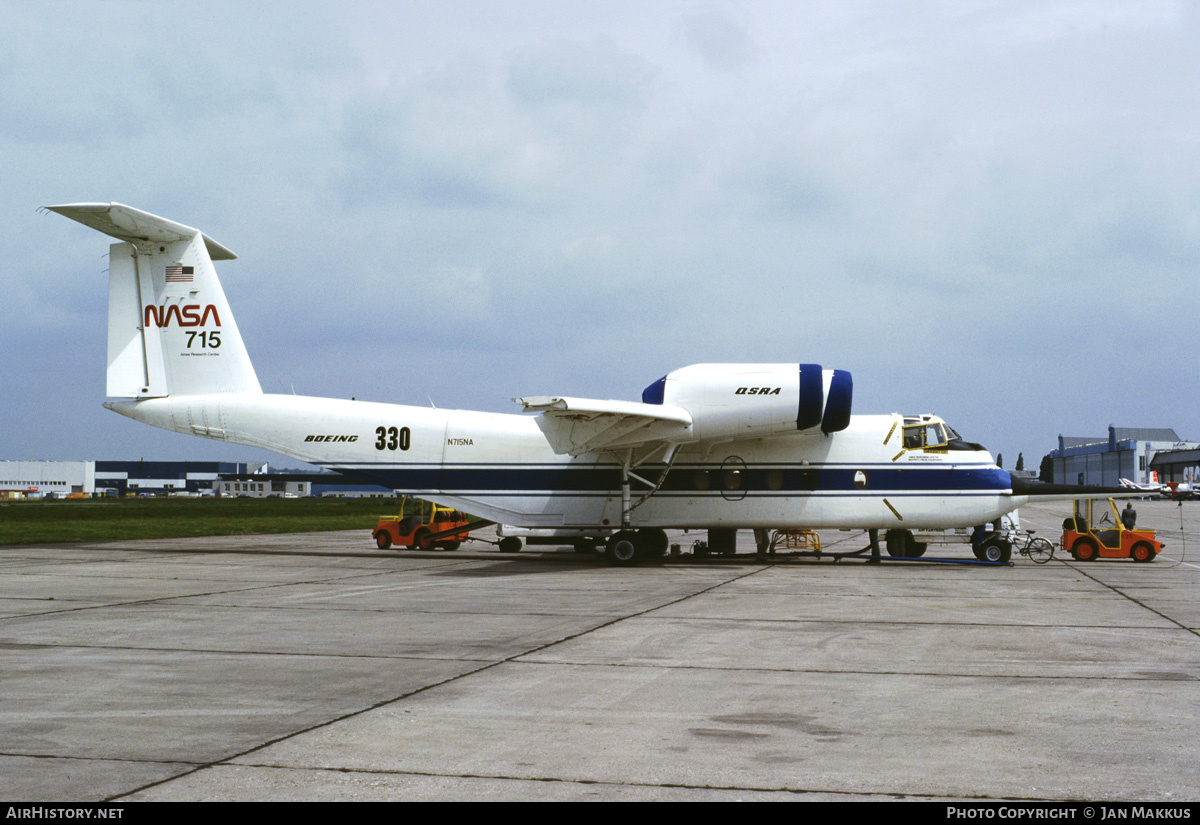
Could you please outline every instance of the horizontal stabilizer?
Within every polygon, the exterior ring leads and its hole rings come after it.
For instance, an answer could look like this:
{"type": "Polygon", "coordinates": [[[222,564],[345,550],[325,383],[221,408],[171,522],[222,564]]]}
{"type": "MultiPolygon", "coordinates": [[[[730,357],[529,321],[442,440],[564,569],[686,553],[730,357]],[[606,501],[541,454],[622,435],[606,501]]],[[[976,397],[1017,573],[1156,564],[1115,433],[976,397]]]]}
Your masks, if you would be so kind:
{"type": "Polygon", "coordinates": [[[622,447],[630,447],[651,442],[677,443],[691,440],[690,432],[692,419],[687,410],[675,406],[611,400],[602,400],[549,396],[533,396],[514,400],[523,405],[525,412],[542,412],[537,423],[546,435],[555,453],[575,455],[622,447]]]}
{"type": "Polygon", "coordinates": [[[50,211],[55,212],[106,234],[137,246],[146,242],[166,243],[189,240],[198,234],[202,237],[211,260],[233,260],[237,257],[234,253],[196,229],[119,203],[108,203],[81,203],[44,207],[50,211]]]}

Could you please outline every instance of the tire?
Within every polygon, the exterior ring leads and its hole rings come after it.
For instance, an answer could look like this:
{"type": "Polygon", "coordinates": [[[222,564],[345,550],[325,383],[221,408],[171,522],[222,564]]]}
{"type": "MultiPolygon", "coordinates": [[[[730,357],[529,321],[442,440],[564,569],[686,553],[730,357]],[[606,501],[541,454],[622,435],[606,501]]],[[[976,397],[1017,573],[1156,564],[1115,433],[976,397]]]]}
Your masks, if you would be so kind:
{"type": "Polygon", "coordinates": [[[1087,538],[1081,538],[1075,542],[1070,551],[1076,561],[1094,561],[1098,556],[1098,547],[1093,539],[1087,538]]]}
{"type": "Polygon", "coordinates": [[[431,537],[432,535],[429,529],[423,527],[417,529],[413,535],[412,544],[413,549],[424,551],[434,550],[434,543],[431,537]]]}
{"type": "Polygon", "coordinates": [[[578,554],[591,555],[596,553],[596,547],[595,542],[588,540],[576,540],[573,544],[574,551],[578,554]]]}
{"type": "Polygon", "coordinates": [[[1152,545],[1144,541],[1139,541],[1132,546],[1131,551],[1131,556],[1135,561],[1145,563],[1152,562],[1156,559],[1156,554],[1152,545]]]}
{"type": "Polygon", "coordinates": [[[736,554],[737,529],[729,528],[708,528],[708,547],[710,554],[725,556],[731,556],[736,554]]]}
{"type": "Polygon", "coordinates": [[[904,530],[888,530],[885,534],[885,544],[888,555],[895,557],[910,557],[912,545],[914,544],[911,532],[904,530]]]}
{"type": "Polygon", "coordinates": [[[390,533],[386,530],[379,530],[375,535],[376,544],[379,549],[388,550],[392,545],[392,541],[390,533]]]}
{"type": "Polygon", "coordinates": [[[610,564],[614,566],[629,567],[637,565],[641,559],[641,554],[636,535],[633,531],[620,531],[609,539],[606,550],[606,556],[610,564]]]}
{"type": "Polygon", "coordinates": [[[925,554],[927,547],[927,543],[916,542],[914,541],[909,544],[909,551],[910,557],[919,558],[925,554]]]}
{"type": "Polygon", "coordinates": [[[447,541],[440,544],[440,548],[446,551],[457,551],[461,545],[461,541],[454,541],[447,541]]]}
{"type": "Polygon", "coordinates": [[[981,546],[980,552],[984,561],[996,563],[1008,563],[1011,558],[1011,551],[1012,547],[1009,542],[1002,540],[989,540],[981,546]]]}
{"type": "Polygon", "coordinates": [[[1032,561],[1037,564],[1044,564],[1052,559],[1054,547],[1052,543],[1043,538],[1038,538],[1032,540],[1028,549],[1028,554],[1032,561]]]}
{"type": "Polygon", "coordinates": [[[510,536],[500,540],[498,547],[499,551],[503,553],[514,553],[519,552],[522,546],[520,538],[514,536],[510,536]]]}
{"type": "Polygon", "coordinates": [[[665,555],[669,545],[669,540],[665,531],[659,528],[648,528],[637,531],[635,538],[641,556],[646,559],[661,558],[665,555]]]}

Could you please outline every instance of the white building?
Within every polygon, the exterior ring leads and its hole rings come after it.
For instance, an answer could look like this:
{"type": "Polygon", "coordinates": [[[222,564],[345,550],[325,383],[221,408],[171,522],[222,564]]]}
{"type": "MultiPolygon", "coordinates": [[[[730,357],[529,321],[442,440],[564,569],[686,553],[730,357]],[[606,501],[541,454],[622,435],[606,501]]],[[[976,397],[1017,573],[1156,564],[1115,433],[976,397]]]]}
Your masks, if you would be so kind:
{"type": "Polygon", "coordinates": [[[222,496],[262,498],[273,497],[306,497],[311,495],[312,481],[273,480],[269,478],[258,479],[242,477],[237,479],[223,479],[217,482],[217,489],[222,496]]]}
{"type": "Polygon", "coordinates": [[[65,497],[73,493],[92,495],[95,491],[96,470],[94,461],[0,461],[0,498],[16,498],[65,497]]]}

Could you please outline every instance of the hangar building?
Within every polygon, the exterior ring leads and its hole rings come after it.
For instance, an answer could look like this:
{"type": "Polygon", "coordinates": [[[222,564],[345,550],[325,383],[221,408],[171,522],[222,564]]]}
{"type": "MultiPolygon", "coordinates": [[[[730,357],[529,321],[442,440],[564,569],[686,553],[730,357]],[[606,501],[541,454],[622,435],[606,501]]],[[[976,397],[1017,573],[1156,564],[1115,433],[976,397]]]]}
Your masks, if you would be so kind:
{"type": "MultiPolygon", "coordinates": [[[[1116,486],[1121,478],[1143,483],[1150,481],[1155,459],[1161,454],[1179,451],[1200,449],[1200,442],[1186,442],[1171,428],[1122,428],[1109,425],[1107,437],[1070,437],[1059,435],[1059,447],[1049,453],[1053,469],[1053,483],[1065,484],[1116,486]]],[[[1160,471],[1159,480],[1171,480],[1163,478],[1160,471]]]]}
{"type": "Polygon", "coordinates": [[[55,497],[63,497],[75,493],[91,495],[95,491],[96,461],[0,461],[0,498],[55,497]]]}
{"type": "Polygon", "coordinates": [[[267,465],[251,465],[240,462],[203,461],[14,461],[0,460],[0,499],[41,498],[64,498],[70,495],[150,495],[177,494],[242,496],[247,497],[331,495],[384,497],[393,496],[395,491],[375,485],[360,483],[336,473],[291,471],[271,473],[267,465]]]}
{"type": "Polygon", "coordinates": [[[1151,469],[1156,472],[1159,482],[1185,482],[1193,484],[1200,482],[1200,449],[1183,449],[1159,453],[1151,460],[1151,469]]]}
{"type": "Polygon", "coordinates": [[[244,463],[207,461],[150,461],[136,460],[132,461],[95,461],[96,492],[103,495],[106,489],[114,489],[118,495],[143,492],[158,493],[188,492],[210,495],[215,494],[216,482],[221,474],[246,473],[248,465],[244,463]]]}

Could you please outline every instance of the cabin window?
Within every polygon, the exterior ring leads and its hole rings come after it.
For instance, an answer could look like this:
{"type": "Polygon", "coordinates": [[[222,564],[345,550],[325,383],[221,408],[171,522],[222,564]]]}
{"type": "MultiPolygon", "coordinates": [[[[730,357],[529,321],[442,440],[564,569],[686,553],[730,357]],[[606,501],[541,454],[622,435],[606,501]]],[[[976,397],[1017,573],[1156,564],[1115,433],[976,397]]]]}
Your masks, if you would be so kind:
{"type": "Polygon", "coordinates": [[[723,474],[722,481],[724,491],[737,491],[742,489],[742,474],[740,470],[736,469],[726,469],[723,474]]]}

